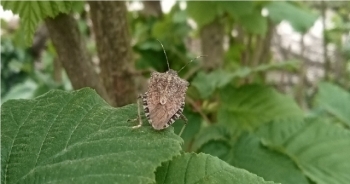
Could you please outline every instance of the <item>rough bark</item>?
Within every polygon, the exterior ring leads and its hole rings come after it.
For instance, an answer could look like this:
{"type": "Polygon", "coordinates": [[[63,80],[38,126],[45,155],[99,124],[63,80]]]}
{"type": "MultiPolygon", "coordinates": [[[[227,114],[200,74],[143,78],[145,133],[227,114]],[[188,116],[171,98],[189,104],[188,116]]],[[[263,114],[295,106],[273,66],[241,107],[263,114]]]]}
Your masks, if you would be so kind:
{"type": "Polygon", "coordinates": [[[211,70],[222,66],[224,53],[223,44],[223,40],[224,30],[223,26],[218,19],[211,23],[207,25],[206,25],[202,28],[200,33],[202,54],[207,56],[202,58],[204,63],[203,67],[207,70],[211,70]]]}
{"type": "Polygon", "coordinates": [[[79,89],[85,87],[90,87],[94,89],[108,102],[110,102],[109,98],[103,85],[98,75],[95,71],[91,64],[91,59],[92,58],[88,57],[86,45],[79,31],[77,23],[75,19],[70,15],[64,14],[60,14],[54,18],[47,18],[45,21],[47,27],[53,44],[55,46],[56,50],[59,60],[66,71],[74,89],[79,89]]]}
{"type": "Polygon", "coordinates": [[[54,66],[54,81],[58,83],[61,83],[62,81],[62,67],[61,62],[57,59],[59,58],[55,58],[53,62],[54,66]]]}
{"type": "Polygon", "coordinates": [[[101,72],[100,74],[109,96],[110,96],[117,106],[121,106],[135,102],[136,98],[134,79],[132,73],[133,60],[131,56],[132,52],[130,44],[131,42],[127,20],[127,12],[125,2],[119,1],[105,1],[101,2],[95,1],[89,1],[91,17],[93,25],[93,29],[95,37],[100,64],[101,72]]]}

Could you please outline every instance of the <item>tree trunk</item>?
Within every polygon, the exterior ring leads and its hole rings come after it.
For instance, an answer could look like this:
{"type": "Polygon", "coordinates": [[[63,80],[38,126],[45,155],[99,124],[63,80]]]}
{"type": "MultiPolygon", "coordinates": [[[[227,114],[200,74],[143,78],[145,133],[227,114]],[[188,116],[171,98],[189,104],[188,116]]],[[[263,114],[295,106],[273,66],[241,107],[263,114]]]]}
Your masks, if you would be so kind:
{"type": "Polygon", "coordinates": [[[201,41],[202,54],[207,56],[203,58],[204,63],[203,67],[207,70],[210,70],[221,67],[223,62],[224,49],[223,48],[223,38],[224,32],[223,25],[219,22],[218,18],[211,23],[207,25],[206,25],[202,28],[200,33],[201,41]]]}
{"type": "Polygon", "coordinates": [[[119,1],[105,1],[101,2],[97,1],[89,1],[91,17],[93,24],[93,29],[96,41],[97,49],[100,62],[101,72],[100,74],[108,94],[117,106],[122,106],[136,101],[136,96],[134,80],[132,73],[133,60],[131,54],[132,52],[130,44],[131,43],[130,38],[127,20],[127,12],[125,2],[119,1]]]}
{"type": "Polygon", "coordinates": [[[58,58],[56,57],[55,57],[53,62],[54,72],[54,81],[60,84],[62,81],[62,65],[58,58]]]}
{"type": "Polygon", "coordinates": [[[77,23],[75,19],[70,15],[64,14],[60,14],[54,18],[50,18],[44,19],[49,32],[49,34],[54,45],[59,59],[65,69],[74,89],[79,89],[85,87],[90,87],[96,90],[98,94],[102,96],[107,102],[111,102],[101,81],[98,75],[95,71],[91,64],[91,59],[88,55],[86,45],[79,31],[77,23]]]}
{"type": "Polygon", "coordinates": [[[160,1],[143,1],[144,9],[143,7],[142,14],[146,16],[146,17],[150,16],[157,17],[161,17],[163,14],[161,7],[160,1]]]}

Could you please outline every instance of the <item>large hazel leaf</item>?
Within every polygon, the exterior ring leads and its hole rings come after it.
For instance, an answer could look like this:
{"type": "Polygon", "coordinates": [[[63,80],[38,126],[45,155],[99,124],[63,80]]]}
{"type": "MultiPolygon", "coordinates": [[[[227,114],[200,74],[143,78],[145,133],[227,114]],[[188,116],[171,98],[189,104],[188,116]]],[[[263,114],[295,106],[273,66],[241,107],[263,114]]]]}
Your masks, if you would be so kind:
{"type": "Polygon", "coordinates": [[[257,176],[242,169],[236,168],[217,158],[210,155],[204,154],[184,153],[186,154],[181,155],[166,163],[162,164],[162,167],[159,167],[156,172],[156,180],[158,184],[165,184],[169,183],[176,184],[199,183],[203,184],[212,183],[226,183],[259,184],[266,184],[268,183],[273,184],[273,182],[265,182],[262,178],[257,176]]]}
{"type": "Polygon", "coordinates": [[[296,165],[293,160],[286,155],[276,151],[267,148],[261,144],[260,138],[252,134],[244,133],[237,138],[234,136],[228,137],[225,132],[224,127],[210,126],[198,136],[198,139],[193,143],[198,146],[194,146],[197,152],[202,152],[216,156],[230,164],[238,168],[244,169],[259,176],[264,178],[264,180],[278,182],[285,184],[308,184],[306,177],[296,165]],[[222,136],[219,138],[218,131],[222,132],[222,136]],[[202,141],[202,139],[207,141],[202,141]],[[216,136],[209,136],[214,135],[216,136]]]}
{"type": "Polygon", "coordinates": [[[236,167],[245,169],[262,177],[266,180],[270,181],[279,182],[285,184],[308,184],[307,178],[304,175],[296,165],[292,159],[285,155],[281,153],[269,149],[265,147],[260,143],[260,139],[252,134],[243,134],[234,145],[231,151],[224,160],[236,167]]]}
{"type": "Polygon", "coordinates": [[[335,116],[336,118],[345,123],[350,127],[350,93],[341,88],[330,83],[327,83],[323,82],[325,83],[320,83],[316,100],[317,105],[325,109],[331,114],[335,116]]]}
{"type": "Polygon", "coordinates": [[[162,131],[153,130],[148,123],[138,129],[131,129],[137,122],[128,122],[128,120],[137,117],[137,109],[134,104],[119,108],[112,108],[92,90],[87,88],[73,92],[66,92],[55,90],[32,100],[11,100],[4,103],[1,109],[1,183],[113,183],[117,182],[124,183],[146,183],[155,182],[155,176],[154,172],[161,163],[171,159],[172,157],[180,154],[182,139],[173,133],[173,128],[162,131]]]}
{"type": "Polygon", "coordinates": [[[235,128],[239,127],[245,129],[253,129],[263,124],[275,119],[294,118],[302,118],[303,114],[301,110],[293,100],[293,99],[289,97],[279,93],[273,89],[265,86],[255,85],[247,85],[239,88],[235,88],[230,86],[224,88],[220,91],[221,105],[218,114],[218,119],[219,123],[234,125],[235,128]]]}
{"type": "Polygon", "coordinates": [[[350,180],[350,161],[349,157],[350,153],[350,132],[336,125],[323,122],[318,119],[307,119],[306,122],[289,119],[290,120],[276,121],[259,129],[258,133],[263,139],[264,144],[274,149],[286,154],[296,162],[300,169],[312,180],[319,184],[348,184],[350,180]]]}

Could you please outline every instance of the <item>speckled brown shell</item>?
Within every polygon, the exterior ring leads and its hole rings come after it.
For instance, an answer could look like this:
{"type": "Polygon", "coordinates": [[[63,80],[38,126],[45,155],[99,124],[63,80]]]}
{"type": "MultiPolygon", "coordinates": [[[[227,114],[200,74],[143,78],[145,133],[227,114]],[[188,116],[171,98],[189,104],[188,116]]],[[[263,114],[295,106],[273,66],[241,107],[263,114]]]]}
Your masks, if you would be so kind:
{"type": "Polygon", "coordinates": [[[142,96],[143,102],[143,107],[147,118],[149,122],[153,127],[155,129],[160,130],[169,127],[174,121],[180,117],[183,111],[185,103],[185,97],[187,89],[189,84],[186,80],[182,79],[178,76],[176,71],[170,69],[170,70],[164,73],[154,72],[151,75],[147,92],[142,96]]]}

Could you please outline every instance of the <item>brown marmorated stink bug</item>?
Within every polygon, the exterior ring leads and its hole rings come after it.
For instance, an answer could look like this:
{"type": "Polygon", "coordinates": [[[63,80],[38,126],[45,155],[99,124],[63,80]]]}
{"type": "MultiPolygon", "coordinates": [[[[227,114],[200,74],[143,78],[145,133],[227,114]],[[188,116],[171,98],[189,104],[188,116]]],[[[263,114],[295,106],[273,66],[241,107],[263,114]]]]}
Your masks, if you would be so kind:
{"type": "MultiPolygon", "coordinates": [[[[175,122],[174,121],[181,118],[185,123],[182,129],[179,133],[180,137],[186,125],[188,120],[182,113],[184,109],[186,92],[189,85],[187,81],[179,77],[176,71],[170,69],[169,64],[165,50],[163,46],[159,40],[158,40],[162,46],[166,59],[168,67],[168,71],[164,73],[156,72],[152,72],[149,83],[147,92],[142,95],[138,95],[138,116],[139,124],[132,128],[138,128],[142,126],[142,121],[140,113],[140,99],[142,99],[144,112],[149,122],[155,130],[160,130],[165,129],[175,122]]],[[[198,57],[190,61],[178,71],[180,71],[193,61],[204,56],[198,56],[198,57]]]]}

